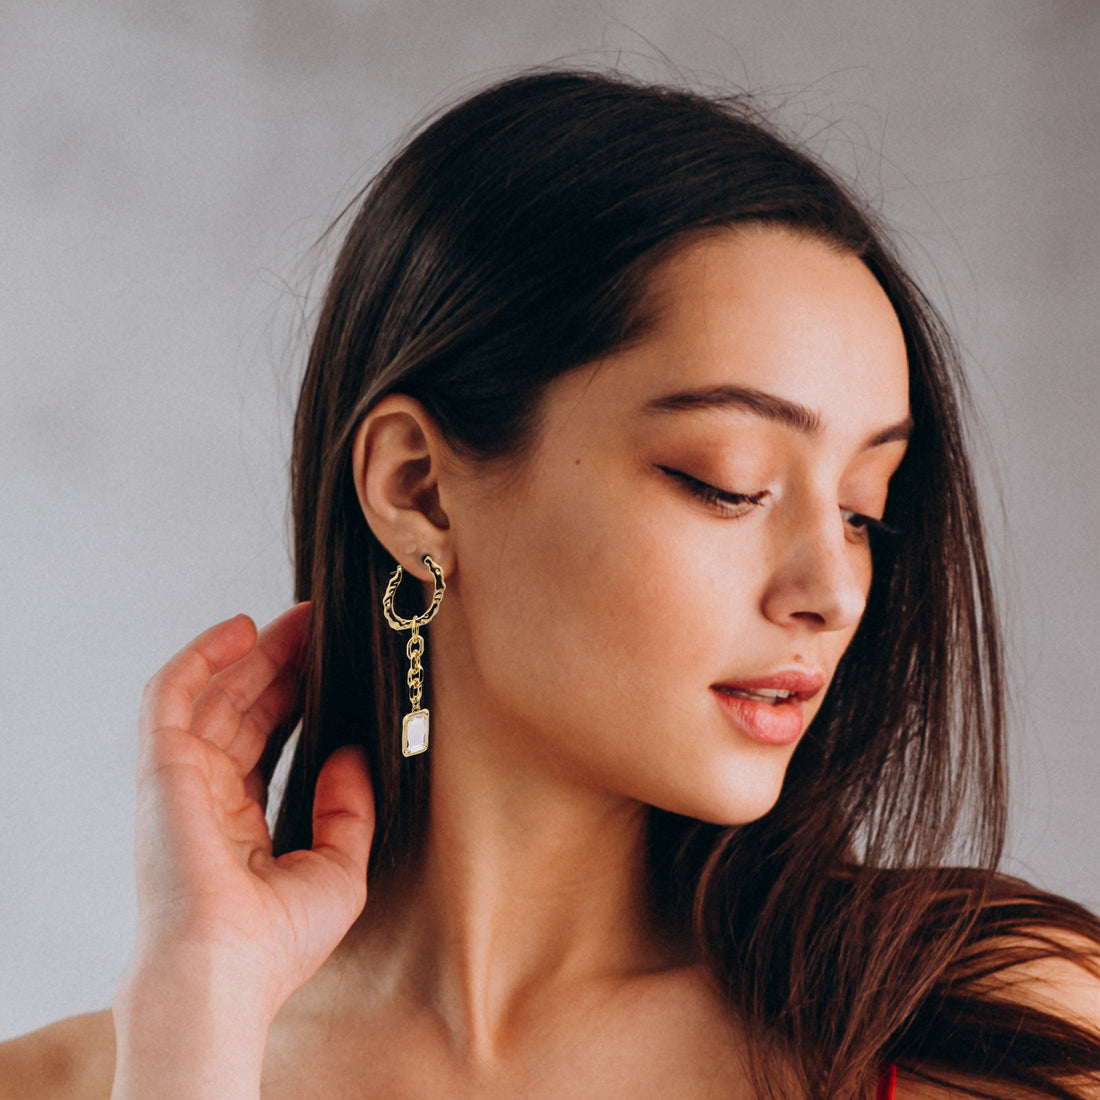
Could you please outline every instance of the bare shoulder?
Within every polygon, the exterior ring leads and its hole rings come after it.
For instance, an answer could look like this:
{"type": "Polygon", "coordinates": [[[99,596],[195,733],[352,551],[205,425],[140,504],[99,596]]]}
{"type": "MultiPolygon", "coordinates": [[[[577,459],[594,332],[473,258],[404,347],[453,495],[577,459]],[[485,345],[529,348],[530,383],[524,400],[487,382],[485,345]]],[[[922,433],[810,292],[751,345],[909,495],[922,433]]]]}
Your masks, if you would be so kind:
{"type": "Polygon", "coordinates": [[[109,1100],[114,1072],[114,1030],[111,1012],[106,1010],[62,1020],[36,1031],[0,1044],[0,1100],[109,1100]]]}
{"type": "MultiPolygon", "coordinates": [[[[999,937],[983,946],[990,963],[973,986],[989,1001],[1002,1001],[1036,1010],[1080,1029],[1100,1042],[1100,942],[1074,931],[1048,926],[1025,926],[1014,935],[999,937]]],[[[899,1073],[895,1100],[959,1100],[960,1091],[899,1073]]],[[[1091,1100],[1100,1100],[1100,1067],[1089,1067],[1096,1076],[1066,1078],[1061,1083],[1075,1090],[1073,1094],[1091,1100]]],[[[1037,1095],[1033,1090],[1021,1089],[1020,1100],[1037,1095]]],[[[983,1082],[975,1081],[973,1085],[980,1090],[983,1082]]]]}
{"type": "MultiPolygon", "coordinates": [[[[965,1090],[960,1086],[942,1086],[899,1074],[893,1100],[973,1100],[977,1097],[989,1096],[989,1081],[973,1080],[969,1083],[973,1091],[965,1090]]],[[[1067,1080],[1061,1083],[1075,1089],[1074,1095],[1086,1100],[1100,1100],[1100,1089],[1095,1083],[1067,1080]]],[[[1023,1089],[1017,1093],[1003,1091],[1004,1086],[996,1086],[1002,1090],[995,1094],[1007,1100],[1038,1100],[1039,1095],[1048,1096],[1046,1092],[1039,1094],[1034,1090],[1023,1089]]]]}
{"type": "MultiPolygon", "coordinates": [[[[1100,1036],[1100,944],[1076,933],[1057,929],[1035,933],[1047,947],[1050,953],[1014,962],[992,974],[985,980],[991,996],[1031,1006],[1089,1030],[1100,1036]]],[[[1031,946],[1032,937],[1024,936],[1008,944],[1009,949],[1031,946]]]]}

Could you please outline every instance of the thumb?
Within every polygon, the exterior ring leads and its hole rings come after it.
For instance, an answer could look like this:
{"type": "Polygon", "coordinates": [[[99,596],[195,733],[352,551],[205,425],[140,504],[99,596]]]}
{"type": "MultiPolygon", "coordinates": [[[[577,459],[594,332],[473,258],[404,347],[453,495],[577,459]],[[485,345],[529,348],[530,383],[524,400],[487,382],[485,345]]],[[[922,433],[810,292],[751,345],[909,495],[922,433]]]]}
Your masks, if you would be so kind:
{"type": "Polygon", "coordinates": [[[345,746],[332,754],[322,768],[317,781],[313,811],[313,851],[342,865],[347,872],[365,883],[367,866],[375,823],[375,808],[373,792],[363,750],[353,746],[345,746]]]}

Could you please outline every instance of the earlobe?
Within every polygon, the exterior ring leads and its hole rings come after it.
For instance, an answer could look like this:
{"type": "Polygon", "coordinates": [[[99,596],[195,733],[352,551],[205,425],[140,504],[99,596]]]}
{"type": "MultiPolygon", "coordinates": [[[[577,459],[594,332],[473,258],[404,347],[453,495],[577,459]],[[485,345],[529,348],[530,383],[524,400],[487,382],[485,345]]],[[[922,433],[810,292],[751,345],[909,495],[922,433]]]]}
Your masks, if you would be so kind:
{"type": "Polygon", "coordinates": [[[423,565],[424,554],[430,555],[448,573],[453,569],[449,519],[441,503],[439,480],[445,446],[433,418],[417,400],[402,394],[389,394],[366,415],[356,434],[352,451],[352,467],[358,499],[366,521],[383,546],[412,574],[424,580],[432,579],[423,565]]]}

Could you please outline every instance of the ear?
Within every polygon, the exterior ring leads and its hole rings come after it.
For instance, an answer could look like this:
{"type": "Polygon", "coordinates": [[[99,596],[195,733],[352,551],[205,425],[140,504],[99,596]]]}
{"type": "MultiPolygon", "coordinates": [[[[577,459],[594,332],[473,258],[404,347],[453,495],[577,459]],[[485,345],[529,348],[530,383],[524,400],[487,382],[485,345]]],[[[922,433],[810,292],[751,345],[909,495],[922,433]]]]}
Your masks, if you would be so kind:
{"type": "Polygon", "coordinates": [[[357,430],[352,452],[353,475],[361,509],[374,535],[408,573],[427,581],[433,579],[421,560],[429,554],[447,575],[454,570],[454,558],[450,522],[440,501],[439,476],[447,448],[434,420],[421,403],[404,394],[390,394],[380,400],[369,412],[357,430]]]}

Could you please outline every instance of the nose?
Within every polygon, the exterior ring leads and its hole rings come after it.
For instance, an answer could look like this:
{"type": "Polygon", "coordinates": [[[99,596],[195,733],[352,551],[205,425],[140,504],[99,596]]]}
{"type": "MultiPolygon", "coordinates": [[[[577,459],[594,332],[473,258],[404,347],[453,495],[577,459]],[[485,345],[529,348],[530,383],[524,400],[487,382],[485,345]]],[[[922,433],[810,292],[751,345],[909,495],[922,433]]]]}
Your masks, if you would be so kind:
{"type": "Polygon", "coordinates": [[[851,542],[838,509],[834,506],[821,508],[815,516],[786,525],[779,535],[773,558],[774,565],[765,590],[762,609],[766,617],[782,625],[799,625],[820,631],[855,629],[865,609],[871,576],[870,552],[867,546],[851,542]]]}

